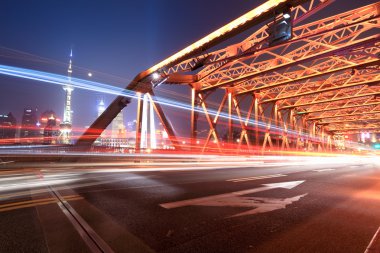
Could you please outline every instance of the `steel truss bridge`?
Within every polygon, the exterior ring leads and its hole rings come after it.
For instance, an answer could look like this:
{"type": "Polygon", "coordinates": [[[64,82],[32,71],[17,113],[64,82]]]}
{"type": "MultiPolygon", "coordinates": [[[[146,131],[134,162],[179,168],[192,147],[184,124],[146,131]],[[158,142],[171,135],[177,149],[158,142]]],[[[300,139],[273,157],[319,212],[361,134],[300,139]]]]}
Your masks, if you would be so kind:
{"type": "MultiPolygon", "coordinates": [[[[155,103],[154,88],[156,84],[190,85],[191,89],[191,138],[193,146],[197,137],[197,123],[202,116],[208,124],[208,135],[201,149],[205,150],[212,144],[218,149],[223,150],[217,129],[222,113],[228,115],[227,122],[228,141],[233,143],[234,131],[239,130],[239,148],[243,146],[249,150],[259,147],[263,150],[277,147],[282,150],[295,149],[326,151],[332,150],[334,140],[345,134],[355,134],[363,131],[379,132],[380,128],[380,16],[380,2],[312,22],[307,23],[308,18],[322,9],[330,7],[333,0],[270,0],[154,66],[138,74],[125,89],[137,92],[138,96],[137,128],[136,133],[136,150],[140,149],[142,112],[142,94],[148,94],[156,112],[172,143],[179,150],[181,146],[159,103],[155,103]],[[274,21],[276,16],[281,16],[284,10],[290,8],[293,27],[291,39],[276,45],[270,44],[268,29],[274,21]],[[210,115],[210,99],[216,91],[224,93],[216,109],[216,114],[210,115]],[[228,39],[246,34],[248,30],[255,30],[239,43],[228,43],[228,39]],[[222,49],[211,51],[215,47],[222,48],[222,49]]],[[[121,95],[115,99],[105,111],[92,125],[77,142],[77,146],[90,146],[123,108],[131,101],[121,95]]]]}

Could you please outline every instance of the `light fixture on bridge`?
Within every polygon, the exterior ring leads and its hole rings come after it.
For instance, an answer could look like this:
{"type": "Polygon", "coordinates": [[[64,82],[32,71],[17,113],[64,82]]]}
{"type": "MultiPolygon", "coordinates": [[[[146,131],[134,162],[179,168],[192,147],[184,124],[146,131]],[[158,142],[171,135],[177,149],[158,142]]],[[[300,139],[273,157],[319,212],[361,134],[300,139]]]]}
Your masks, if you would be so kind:
{"type": "Polygon", "coordinates": [[[151,83],[153,86],[155,88],[162,84],[163,83],[169,78],[164,76],[164,77],[160,74],[156,72],[155,71],[152,75],[152,79],[151,83]]]}
{"type": "Polygon", "coordinates": [[[155,71],[152,75],[153,79],[157,80],[158,79],[162,76],[156,72],[155,71]]]}
{"type": "Polygon", "coordinates": [[[282,11],[282,15],[274,17],[273,21],[270,25],[268,29],[269,36],[268,38],[269,44],[270,46],[274,46],[288,40],[292,38],[292,19],[290,6],[282,11]]]}
{"type": "Polygon", "coordinates": [[[286,20],[290,20],[291,18],[291,10],[289,6],[285,8],[282,13],[283,13],[283,18],[286,20]]]}

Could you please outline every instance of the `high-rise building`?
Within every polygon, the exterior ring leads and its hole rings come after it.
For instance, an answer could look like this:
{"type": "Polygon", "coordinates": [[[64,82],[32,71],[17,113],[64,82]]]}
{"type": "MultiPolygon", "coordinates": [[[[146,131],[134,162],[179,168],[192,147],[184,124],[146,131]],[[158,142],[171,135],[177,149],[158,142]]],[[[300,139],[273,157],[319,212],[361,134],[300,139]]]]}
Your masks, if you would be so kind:
{"type": "Polygon", "coordinates": [[[98,118],[105,110],[105,105],[103,97],[102,100],[101,98],[98,104],[98,109],[97,107],[98,111],[98,116],[97,114],[98,118]]]}
{"type": "MultiPolygon", "coordinates": [[[[97,106],[97,116],[99,117],[105,110],[105,103],[103,98],[102,97],[99,101],[98,105],[97,106]]],[[[103,131],[99,138],[98,137],[94,144],[97,146],[99,145],[103,145],[103,139],[105,135],[105,131],[103,131]]]]}
{"type": "Polygon", "coordinates": [[[72,126],[72,106],[71,108],[72,93],[74,89],[71,82],[72,68],[72,58],[73,54],[71,49],[70,56],[70,57],[68,69],[68,83],[62,88],[65,92],[65,98],[64,109],[63,120],[60,126],[60,139],[63,144],[71,144],[72,126]]]}
{"type": "Polygon", "coordinates": [[[57,116],[54,111],[50,110],[48,110],[41,114],[40,123],[40,128],[42,133],[43,139],[43,143],[46,144],[57,144],[58,142],[59,137],[61,137],[60,126],[60,120],[57,116]]]}
{"type": "Polygon", "coordinates": [[[138,121],[135,120],[127,122],[127,131],[130,132],[136,131],[137,122],[138,121]]]}
{"type": "Polygon", "coordinates": [[[126,129],[124,123],[123,115],[123,111],[121,111],[115,118],[112,122],[112,128],[111,137],[114,138],[126,138],[126,129]]]}
{"type": "Polygon", "coordinates": [[[22,118],[20,133],[20,142],[25,143],[32,143],[36,141],[35,137],[38,137],[37,118],[37,109],[34,110],[30,108],[25,108],[24,111],[22,118]]]}
{"type": "MultiPolygon", "coordinates": [[[[130,141],[128,137],[127,139],[127,133],[126,128],[124,122],[123,112],[121,111],[114,119],[112,122],[111,127],[111,134],[110,136],[103,132],[100,137],[96,140],[95,145],[97,146],[101,146],[113,148],[117,148],[124,149],[130,147],[130,141]]],[[[104,99],[100,99],[97,105],[98,118],[105,110],[105,104],[104,99]]]]}
{"type": "Polygon", "coordinates": [[[16,119],[11,112],[6,115],[0,115],[0,139],[4,139],[1,142],[1,144],[10,144],[15,143],[16,129],[17,122],[16,119]]]}

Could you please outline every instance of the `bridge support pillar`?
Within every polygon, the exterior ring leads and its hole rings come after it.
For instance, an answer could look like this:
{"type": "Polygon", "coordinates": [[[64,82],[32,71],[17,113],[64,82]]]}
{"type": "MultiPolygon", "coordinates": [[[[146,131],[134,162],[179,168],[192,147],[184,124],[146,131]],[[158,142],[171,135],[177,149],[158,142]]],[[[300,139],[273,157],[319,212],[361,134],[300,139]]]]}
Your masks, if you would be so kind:
{"type": "Polygon", "coordinates": [[[240,108],[240,104],[238,99],[237,96],[233,96],[232,99],[235,110],[240,124],[241,130],[240,137],[238,143],[238,148],[236,151],[238,154],[241,150],[241,149],[244,139],[245,141],[249,152],[250,150],[251,152],[251,144],[250,139],[248,135],[248,131],[247,127],[252,111],[253,107],[252,106],[253,103],[251,103],[251,105],[247,113],[245,121],[244,119],[243,119],[240,108]]]}
{"type": "Polygon", "coordinates": [[[179,143],[174,132],[173,128],[171,124],[167,119],[164,113],[160,104],[155,102],[153,98],[155,95],[153,91],[152,89],[148,94],[149,99],[152,104],[155,111],[157,115],[167,134],[170,141],[177,151],[182,149],[180,144],[179,143]]]}
{"type": "Polygon", "coordinates": [[[195,109],[198,105],[198,92],[194,86],[191,90],[191,122],[190,131],[191,131],[190,135],[191,141],[190,139],[191,145],[191,149],[193,150],[197,150],[197,146],[198,142],[197,141],[197,127],[198,111],[195,110],[195,109]]]}
{"type": "Polygon", "coordinates": [[[233,134],[232,117],[232,95],[231,91],[227,90],[226,91],[228,99],[228,144],[230,145],[228,145],[230,148],[233,142],[233,134]]]}
{"type": "Polygon", "coordinates": [[[254,102],[254,108],[255,126],[255,144],[257,148],[260,146],[259,133],[259,118],[260,120],[259,113],[260,113],[259,108],[260,110],[259,105],[260,95],[256,93],[257,94],[253,94],[254,102]]]}
{"type": "Polygon", "coordinates": [[[143,100],[142,98],[143,94],[139,93],[137,93],[137,106],[136,125],[136,136],[135,147],[135,151],[136,153],[140,153],[141,149],[141,136],[142,122],[143,104],[143,100]]]}
{"type": "Polygon", "coordinates": [[[272,136],[275,142],[275,146],[277,150],[279,150],[280,142],[280,133],[278,129],[279,129],[279,117],[278,104],[276,101],[273,106],[273,116],[272,116],[274,119],[274,132],[272,132],[272,136]]]}
{"type": "Polygon", "coordinates": [[[204,145],[202,149],[202,153],[205,151],[208,145],[211,138],[212,137],[214,138],[214,142],[217,144],[219,152],[222,152],[221,148],[218,135],[215,127],[220,113],[224,106],[227,97],[226,94],[223,98],[222,102],[216,115],[213,121],[211,118],[208,112],[207,107],[204,96],[202,96],[204,95],[199,93],[198,96],[200,99],[200,103],[202,107],[207,121],[210,129],[206,140],[204,145]]]}

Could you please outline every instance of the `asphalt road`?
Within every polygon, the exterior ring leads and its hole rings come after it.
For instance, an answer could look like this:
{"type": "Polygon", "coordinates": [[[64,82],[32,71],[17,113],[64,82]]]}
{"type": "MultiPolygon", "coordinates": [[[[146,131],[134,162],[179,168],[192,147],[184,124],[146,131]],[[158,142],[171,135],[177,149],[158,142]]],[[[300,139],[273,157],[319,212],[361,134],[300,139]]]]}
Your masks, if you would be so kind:
{"type": "MultiPolygon", "coordinates": [[[[369,245],[380,225],[380,169],[374,159],[333,159],[316,158],[309,160],[280,162],[276,161],[235,163],[191,165],[177,161],[171,165],[141,164],[135,169],[129,164],[108,165],[104,164],[61,166],[56,164],[14,166],[9,170],[4,166],[0,172],[0,252],[193,252],[340,252],[344,253],[357,252],[363,253],[369,245]]],[[[371,252],[378,252],[374,244],[371,252]]]]}

